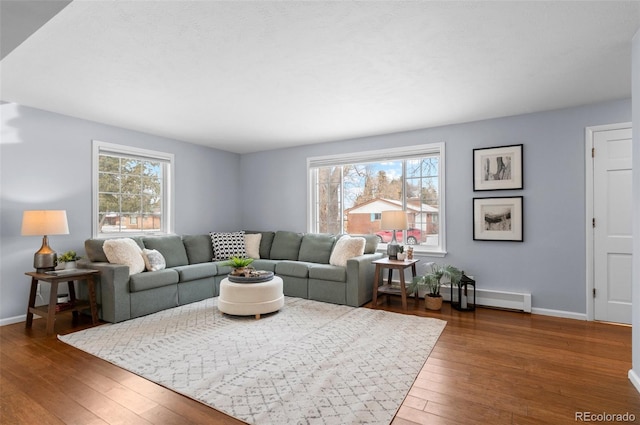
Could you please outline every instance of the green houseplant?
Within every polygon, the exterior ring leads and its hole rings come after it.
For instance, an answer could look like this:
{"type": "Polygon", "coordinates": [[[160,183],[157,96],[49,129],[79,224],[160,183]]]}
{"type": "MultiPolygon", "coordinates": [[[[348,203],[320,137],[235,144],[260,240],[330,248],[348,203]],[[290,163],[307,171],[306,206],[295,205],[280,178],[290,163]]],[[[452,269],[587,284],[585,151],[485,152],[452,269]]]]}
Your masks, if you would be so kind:
{"type": "Polygon", "coordinates": [[[81,258],[82,257],[78,256],[76,252],[72,250],[70,250],[66,252],[57,257],[58,263],[65,263],[65,268],[75,268],[75,262],[81,258]]]}
{"type": "Polygon", "coordinates": [[[427,288],[427,293],[425,296],[425,305],[428,310],[439,310],[442,305],[442,296],[440,290],[442,283],[450,282],[453,285],[459,285],[462,276],[462,272],[454,266],[450,265],[440,265],[433,262],[425,275],[415,277],[408,288],[409,292],[414,293],[423,288],[427,288]]]}
{"type": "Polygon", "coordinates": [[[253,270],[253,268],[248,266],[255,260],[251,258],[244,258],[235,256],[228,259],[223,265],[229,266],[233,268],[232,275],[237,276],[243,276],[253,270]]]}

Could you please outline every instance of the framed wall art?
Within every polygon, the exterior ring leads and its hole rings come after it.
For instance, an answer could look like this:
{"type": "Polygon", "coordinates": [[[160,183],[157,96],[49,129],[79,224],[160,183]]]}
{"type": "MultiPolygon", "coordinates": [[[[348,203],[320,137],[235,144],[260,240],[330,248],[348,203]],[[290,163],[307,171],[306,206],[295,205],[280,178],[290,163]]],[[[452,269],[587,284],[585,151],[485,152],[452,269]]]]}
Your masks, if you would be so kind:
{"type": "Polygon", "coordinates": [[[512,241],[523,242],[523,196],[507,197],[473,198],[473,239],[481,241],[512,241]]]}
{"type": "Polygon", "coordinates": [[[474,191],[523,189],[523,144],[515,145],[474,149],[473,154],[474,191]]]}

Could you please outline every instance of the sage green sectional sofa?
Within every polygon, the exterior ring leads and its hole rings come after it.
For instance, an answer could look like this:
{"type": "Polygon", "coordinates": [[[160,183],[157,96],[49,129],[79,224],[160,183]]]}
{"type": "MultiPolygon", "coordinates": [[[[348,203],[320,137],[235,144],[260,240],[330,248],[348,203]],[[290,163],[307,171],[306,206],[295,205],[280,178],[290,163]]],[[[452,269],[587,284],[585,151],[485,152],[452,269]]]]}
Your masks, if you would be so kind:
{"type": "MultiPolygon", "coordinates": [[[[89,239],[85,241],[86,258],[79,261],[78,267],[100,270],[97,286],[97,299],[102,320],[114,323],[149,314],[158,311],[218,296],[220,281],[230,273],[231,268],[223,265],[224,261],[213,261],[214,253],[210,234],[131,237],[141,249],[153,249],[161,253],[167,263],[165,269],[129,275],[129,266],[109,263],[103,249],[104,239],[89,239]]],[[[272,271],[283,279],[284,295],[358,307],[371,301],[375,268],[371,261],[382,258],[383,254],[375,252],[378,242],[375,235],[360,235],[366,239],[364,254],[347,260],[345,267],[328,264],[336,242],[342,235],[303,233],[285,231],[246,232],[261,233],[259,252],[261,257],[252,264],[256,269],[272,271]]]]}

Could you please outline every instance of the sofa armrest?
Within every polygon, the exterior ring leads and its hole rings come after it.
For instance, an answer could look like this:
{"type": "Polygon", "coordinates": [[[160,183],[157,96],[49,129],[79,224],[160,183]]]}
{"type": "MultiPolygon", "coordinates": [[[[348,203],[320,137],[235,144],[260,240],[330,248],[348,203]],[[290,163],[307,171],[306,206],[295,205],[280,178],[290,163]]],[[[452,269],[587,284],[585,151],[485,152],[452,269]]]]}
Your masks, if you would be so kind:
{"type": "Polygon", "coordinates": [[[373,283],[375,271],[375,267],[371,262],[383,257],[383,253],[372,253],[352,258],[347,261],[347,278],[346,299],[347,305],[358,307],[365,304],[371,300],[373,296],[373,283]]]}
{"type": "Polygon", "coordinates": [[[100,273],[96,279],[96,285],[97,301],[101,308],[101,319],[108,322],[115,323],[126,320],[131,318],[131,307],[129,285],[129,266],[114,264],[103,262],[93,262],[86,260],[80,260],[77,265],[82,268],[99,270],[100,273]]]}

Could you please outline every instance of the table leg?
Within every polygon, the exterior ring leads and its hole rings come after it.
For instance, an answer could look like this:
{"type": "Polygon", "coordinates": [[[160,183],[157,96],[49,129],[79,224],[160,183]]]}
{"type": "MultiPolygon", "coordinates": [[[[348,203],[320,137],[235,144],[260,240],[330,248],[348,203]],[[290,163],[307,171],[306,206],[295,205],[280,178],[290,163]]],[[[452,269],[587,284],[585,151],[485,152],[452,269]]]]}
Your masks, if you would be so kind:
{"type": "Polygon", "coordinates": [[[378,288],[380,275],[379,273],[380,269],[379,265],[376,264],[374,279],[373,288],[373,298],[372,303],[375,308],[377,306],[377,302],[378,288]]]}
{"type": "Polygon", "coordinates": [[[74,281],[68,281],[67,283],[70,300],[71,302],[75,302],[76,300],[75,288],[74,281]]]}
{"type": "MultiPolygon", "coordinates": [[[[413,278],[415,278],[417,276],[416,265],[415,263],[411,265],[412,273],[413,278]]],[[[414,294],[415,304],[417,307],[419,300],[419,292],[416,288],[416,290],[414,294]]]]}
{"type": "Polygon", "coordinates": [[[92,324],[97,324],[99,319],[98,318],[98,314],[96,298],[95,283],[93,276],[89,276],[86,280],[88,288],[88,294],[91,312],[92,320],[92,324]]]}
{"type": "Polygon", "coordinates": [[[30,296],[29,297],[25,328],[32,328],[33,318],[33,314],[31,309],[35,307],[35,301],[37,292],[38,280],[34,277],[32,277],[31,282],[30,296]]]}
{"type": "MultiPolygon", "coordinates": [[[[391,268],[388,269],[388,275],[387,284],[390,288],[392,285],[392,275],[393,269],[391,268]]],[[[387,305],[390,305],[390,302],[391,294],[387,293],[386,295],[387,305]]]]}
{"type": "Polygon", "coordinates": [[[47,315],[47,319],[46,332],[48,336],[54,332],[55,316],[56,312],[57,296],[58,282],[54,280],[51,282],[51,286],[50,297],[47,315]]]}
{"type": "MultiPolygon", "coordinates": [[[[75,307],[76,299],[75,288],[74,281],[68,281],[67,283],[69,295],[69,300],[75,307]]],[[[79,313],[77,310],[73,310],[71,315],[75,318],[79,317],[79,313]]]]}
{"type": "Polygon", "coordinates": [[[405,270],[401,269],[399,270],[400,274],[401,294],[402,302],[402,306],[404,310],[407,310],[407,298],[406,287],[405,282],[404,271],[405,270]]]}

